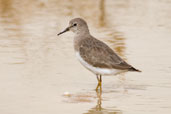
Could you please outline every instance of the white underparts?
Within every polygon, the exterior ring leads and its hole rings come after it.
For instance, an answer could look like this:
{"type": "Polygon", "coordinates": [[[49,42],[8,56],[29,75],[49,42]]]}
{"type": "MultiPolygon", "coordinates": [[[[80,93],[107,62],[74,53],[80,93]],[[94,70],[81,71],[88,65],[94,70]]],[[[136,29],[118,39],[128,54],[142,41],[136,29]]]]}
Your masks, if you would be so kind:
{"type": "Polygon", "coordinates": [[[89,70],[96,74],[107,75],[115,75],[126,71],[123,70],[111,69],[104,68],[101,68],[95,67],[89,64],[84,60],[83,59],[80,55],[79,52],[76,52],[76,56],[78,60],[79,60],[81,64],[89,70]]]}

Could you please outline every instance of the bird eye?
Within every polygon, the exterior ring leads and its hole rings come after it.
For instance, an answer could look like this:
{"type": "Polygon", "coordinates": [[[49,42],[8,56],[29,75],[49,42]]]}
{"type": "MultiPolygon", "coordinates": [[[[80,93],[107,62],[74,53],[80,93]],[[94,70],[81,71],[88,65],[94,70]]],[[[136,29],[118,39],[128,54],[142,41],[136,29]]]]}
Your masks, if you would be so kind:
{"type": "Polygon", "coordinates": [[[74,25],[75,26],[77,26],[76,22],[74,25]]]}

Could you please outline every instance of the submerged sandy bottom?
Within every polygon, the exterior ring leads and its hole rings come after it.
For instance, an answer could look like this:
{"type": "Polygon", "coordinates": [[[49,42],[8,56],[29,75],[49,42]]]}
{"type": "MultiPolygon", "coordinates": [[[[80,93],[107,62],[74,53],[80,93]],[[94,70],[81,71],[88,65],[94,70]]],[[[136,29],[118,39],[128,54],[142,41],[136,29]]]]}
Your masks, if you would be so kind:
{"type": "Polygon", "coordinates": [[[103,1],[94,1],[90,0],[77,2],[76,0],[71,1],[67,0],[65,2],[57,0],[41,1],[37,1],[31,0],[27,1],[23,0],[18,1],[16,0],[0,0],[0,88],[0,113],[3,114],[171,114],[171,108],[171,47],[171,0],[151,0],[143,1],[139,0],[103,1]],[[68,21],[73,18],[80,16],[87,20],[91,33],[99,39],[105,42],[123,58],[131,64],[142,71],[142,73],[133,73],[131,72],[116,76],[109,76],[103,77],[103,89],[102,93],[96,92],[95,90],[97,82],[96,77],[92,73],[87,70],[76,60],[72,42],[73,33],[67,33],[60,36],[56,34],[68,26],[68,21]]]}

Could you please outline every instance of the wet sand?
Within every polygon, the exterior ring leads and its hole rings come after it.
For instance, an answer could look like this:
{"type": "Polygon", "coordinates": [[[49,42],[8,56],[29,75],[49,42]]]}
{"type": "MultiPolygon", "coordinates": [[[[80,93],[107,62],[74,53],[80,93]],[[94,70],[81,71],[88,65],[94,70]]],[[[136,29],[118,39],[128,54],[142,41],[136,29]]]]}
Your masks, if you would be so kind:
{"type": "Polygon", "coordinates": [[[0,94],[0,113],[3,114],[171,114],[171,108],[171,33],[171,0],[147,0],[143,1],[139,0],[99,0],[95,1],[89,0],[85,1],[71,0],[38,0],[40,1],[30,0],[27,1],[23,0],[0,0],[0,94]],[[102,93],[95,91],[97,83],[96,77],[82,66],[76,59],[73,47],[73,34],[69,32],[61,36],[57,36],[58,33],[68,26],[68,21],[76,17],[81,17],[87,20],[92,35],[105,42],[123,58],[131,64],[142,71],[142,73],[134,73],[130,72],[116,76],[103,76],[103,89],[102,93]]]}

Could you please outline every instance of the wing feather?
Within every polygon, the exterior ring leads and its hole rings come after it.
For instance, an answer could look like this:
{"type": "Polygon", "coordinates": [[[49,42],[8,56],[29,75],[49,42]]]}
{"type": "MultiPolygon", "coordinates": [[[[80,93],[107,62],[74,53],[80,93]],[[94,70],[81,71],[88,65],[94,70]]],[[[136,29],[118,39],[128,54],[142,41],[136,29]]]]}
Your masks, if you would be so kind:
{"type": "Polygon", "coordinates": [[[80,56],[87,62],[95,67],[103,68],[107,68],[114,69],[112,68],[119,69],[123,69],[121,70],[130,69],[132,66],[128,64],[122,59],[109,47],[104,43],[99,40],[98,40],[94,38],[87,38],[83,40],[80,43],[80,49],[79,47],[80,56]]]}

